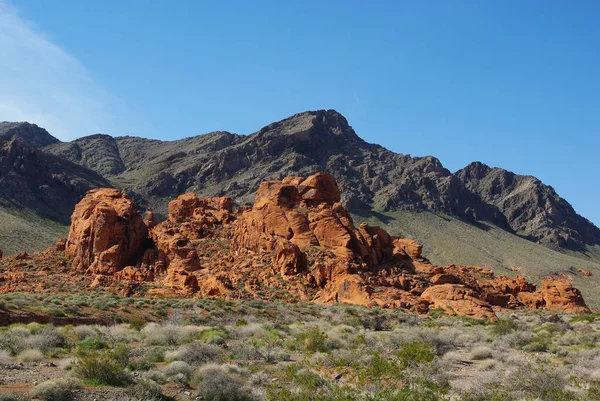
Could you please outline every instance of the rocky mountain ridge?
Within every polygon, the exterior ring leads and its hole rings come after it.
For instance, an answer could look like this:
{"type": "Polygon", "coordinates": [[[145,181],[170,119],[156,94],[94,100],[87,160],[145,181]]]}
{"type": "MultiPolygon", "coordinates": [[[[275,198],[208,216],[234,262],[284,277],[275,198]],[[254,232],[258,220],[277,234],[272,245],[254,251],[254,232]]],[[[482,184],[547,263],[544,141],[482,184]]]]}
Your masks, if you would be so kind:
{"type": "Polygon", "coordinates": [[[453,174],[434,157],[412,157],[392,152],[378,145],[367,143],[358,136],[343,116],[331,109],[301,113],[271,124],[248,136],[219,132],[168,142],[131,137],[89,136],[67,143],[52,143],[43,150],[95,171],[107,178],[117,187],[126,190],[142,208],[151,209],[162,216],[166,215],[166,200],[190,190],[202,196],[231,196],[242,204],[248,204],[261,181],[293,175],[308,175],[321,170],[330,171],[342,189],[342,201],[352,213],[360,212],[400,210],[425,210],[453,215],[470,222],[485,221],[534,241],[555,247],[578,248],[587,244],[600,244],[600,230],[586,219],[576,213],[568,202],[558,196],[554,190],[533,177],[519,176],[502,169],[491,168],[476,162],[453,174]]]}
{"type": "Polygon", "coordinates": [[[111,185],[109,182],[93,171],[62,158],[43,151],[29,144],[44,143],[43,137],[23,135],[23,130],[16,129],[4,139],[0,139],[0,206],[7,208],[14,208],[32,211],[39,216],[57,221],[63,224],[69,224],[69,218],[74,206],[85,194],[89,189],[111,185]]]}

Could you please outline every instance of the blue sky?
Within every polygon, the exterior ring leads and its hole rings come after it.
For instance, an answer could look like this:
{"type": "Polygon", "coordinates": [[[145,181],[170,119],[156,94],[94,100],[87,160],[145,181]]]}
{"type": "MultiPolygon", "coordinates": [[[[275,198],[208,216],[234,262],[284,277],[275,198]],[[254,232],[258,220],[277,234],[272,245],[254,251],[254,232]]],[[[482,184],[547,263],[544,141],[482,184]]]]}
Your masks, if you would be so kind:
{"type": "Polygon", "coordinates": [[[28,120],[43,126],[63,141],[96,132],[173,139],[219,130],[248,134],[271,122],[305,110],[332,108],[344,114],[361,137],[397,152],[418,156],[435,155],[453,172],[474,160],[538,177],[552,186],[582,214],[600,226],[600,196],[598,151],[600,139],[600,2],[583,0],[574,2],[540,0],[491,2],[471,1],[248,1],[230,2],[185,1],[0,0],[0,120],[28,120]]]}

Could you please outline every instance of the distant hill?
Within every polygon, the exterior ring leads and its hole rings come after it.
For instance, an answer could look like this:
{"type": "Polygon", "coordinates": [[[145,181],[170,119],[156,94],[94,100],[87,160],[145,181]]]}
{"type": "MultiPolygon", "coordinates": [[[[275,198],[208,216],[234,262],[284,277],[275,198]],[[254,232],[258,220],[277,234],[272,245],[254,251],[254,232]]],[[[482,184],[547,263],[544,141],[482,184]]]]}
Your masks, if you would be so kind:
{"type": "Polygon", "coordinates": [[[600,244],[600,230],[586,219],[576,213],[568,202],[558,196],[554,190],[533,177],[519,176],[502,169],[492,169],[480,163],[474,163],[453,174],[434,157],[412,157],[392,152],[378,145],[365,142],[354,131],[343,116],[331,109],[301,113],[271,124],[248,136],[219,132],[173,141],[161,141],[130,137],[112,137],[105,135],[92,135],[67,143],[55,142],[45,147],[45,151],[95,171],[116,186],[130,192],[141,206],[164,214],[168,200],[189,190],[202,195],[229,195],[246,203],[250,202],[259,183],[268,179],[278,179],[290,175],[308,175],[318,171],[329,171],[339,183],[347,206],[352,212],[388,212],[398,210],[424,210],[451,215],[468,222],[484,221],[536,242],[541,242],[556,249],[563,248],[582,249],[587,245],[600,244]]]}
{"type": "Polygon", "coordinates": [[[0,248],[7,253],[38,250],[54,242],[57,236],[65,234],[74,206],[85,194],[89,189],[112,185],[108,181],[93,171],[37,148],[49,143],[57,143],[57,139],[52,137],[44,130],[34,125],[25,123],[15,124],[1,123],[0,134],[0,248]]]}

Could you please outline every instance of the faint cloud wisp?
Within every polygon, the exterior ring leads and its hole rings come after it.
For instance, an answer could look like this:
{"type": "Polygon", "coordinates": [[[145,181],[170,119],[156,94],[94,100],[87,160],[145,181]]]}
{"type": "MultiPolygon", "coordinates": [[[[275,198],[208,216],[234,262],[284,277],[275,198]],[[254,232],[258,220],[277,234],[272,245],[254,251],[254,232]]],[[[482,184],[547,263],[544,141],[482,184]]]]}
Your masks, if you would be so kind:
{"type": "Polygon", "coordinates": [[[0,121],[29,121],[45,128],[53,135],[63,140],[69,140],[81,136],[99,132],[109,133],[115,129],[117,115],[110,110],[119,101],[113,98],[94,81],[86,69],[74,58],[33,28],[31,23],[20,17],[17,9],[0,0],[0,91],[0,121]]]}

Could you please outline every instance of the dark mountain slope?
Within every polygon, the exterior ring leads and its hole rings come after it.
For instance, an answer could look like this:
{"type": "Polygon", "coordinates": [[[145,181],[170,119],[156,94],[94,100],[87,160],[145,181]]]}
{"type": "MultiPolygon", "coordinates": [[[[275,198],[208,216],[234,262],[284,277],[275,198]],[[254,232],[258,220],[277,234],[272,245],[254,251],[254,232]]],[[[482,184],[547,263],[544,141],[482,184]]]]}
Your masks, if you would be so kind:
{"type": "Polygon", "coordinates": [[[109,182],[96,173],[90,170],[64,159],[33,148],[16,139],[5,141],[0,139],[0,206],[7,209],[14,209],[32,212],[41,217],[69,225],[69,220],[74,206],[90,188],[110,186],[109,182]]]}
{"type": "Polygon", "coordinates": [[[417,158],[396,154],[378,145],[369,144],[357,136],[344,117],[332,110],[301,113],[269,125],[248,137],[221,132],[170,142],[154,141],[130,137],[100,140],[98,136],[82,138],[70,144],[51,145],[46,150],[107,175],[117,185],[137,194],[136,198],[147,202],[147,206],[164,212],[167,200],[185,191],[194,191],[201,195],[228,195],[244,202],[250,202],[259,183],[267,179],[279,179],[288,175],[308,175],[321,170],[330,171],[339,183],[347,206],[354,211],[369,210],[423,209],[449,213],[468,220],[479,219],[510,229],[504,217],[495,207],[484,204],[433,157],[417,158]],[[108,156],[97,159],[102,153],[108,156]]]}
{"type": "Polygon", "coordinates": [[[497,207],[507,218],[512,229],[526,236],[535,241],[566,247],[580,246],[582,244],[600,244],[600,229],[583,217],[577,214],[569,203],[558,195],[552,187],[545,185],[535,177],[518,175],[500,168],[491,168],[479,162],[474,162],[454,174],[466,185],[469,190],[479,195],[482,200],[497,207]]]}
{"type": "Polygon", "coordinates": [[[288,175],[307,175],[323,170],[330,171],[340,185],[346,206],[354,213],[385,212],[400,210],[424,210],[451,215],[468,222],[487,221],[510,232],[517,231],[521,236],[553,246],[570,247],[600,244],[600,234],[598,228],[574,212],[573,208],[549,187],[532,177],[524,177],[475,163],[452,175],[435,157],[412,157],[392,152],[378,145],[368,143],[359,138],[343,116],[331,109],[301,113],[271,124],[248,136],[219,132],[173,141],[162,141],[131,137],[112,138],[106,135],[92,135],[69,143],[51,142],[43,150],[95,171],[109,180],[113,185],[127,190],[141,206],[164,214],[168,200],[186,191],[193,191],[201,195],[228,195],[243,203],[250,203],[259,182],[270,179],[279,179],[288,175]]]}
{"type": "Polygon", "coordinates": [[[35,148],[39,148],[60,142],[59,140],[48,133],[45,129],[41,128],[36,125],[25,122],[0,122],[0,139],[6,141],[16,139],[27,145],[35,148]]]}

